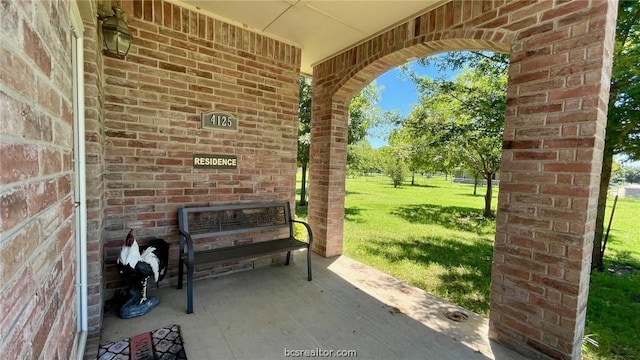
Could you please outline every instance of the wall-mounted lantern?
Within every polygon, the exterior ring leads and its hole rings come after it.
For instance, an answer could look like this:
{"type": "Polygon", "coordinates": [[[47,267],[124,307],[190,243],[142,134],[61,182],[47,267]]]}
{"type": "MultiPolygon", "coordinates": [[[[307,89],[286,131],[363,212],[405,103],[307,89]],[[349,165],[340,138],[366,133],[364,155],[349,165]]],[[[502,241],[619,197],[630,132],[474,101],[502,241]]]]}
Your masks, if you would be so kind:
{"type": "Polygon", "coordinates": [[[104,44],[106,47],[105,53],[116,56],[123,59],[127,54],[130,48],[132,40],[132,35],[123,17],[124,12],[119,6],[113,6],[112,9],[114,15],[108,16],[98,14],[98,18],[102,21],[102,28],[104,44]]]}

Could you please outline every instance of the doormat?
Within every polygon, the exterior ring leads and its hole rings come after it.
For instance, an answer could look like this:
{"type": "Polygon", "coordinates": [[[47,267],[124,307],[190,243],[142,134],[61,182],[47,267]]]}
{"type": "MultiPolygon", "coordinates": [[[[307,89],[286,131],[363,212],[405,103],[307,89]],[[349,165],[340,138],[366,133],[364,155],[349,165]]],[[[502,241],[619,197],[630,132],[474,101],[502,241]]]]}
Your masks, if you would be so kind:
{"type": "Polygon", "coordinates": [[[174,324],[159,329],[134,336],[130,338],[104,344],[100,346],[97,359],[100,360],[185,360],[187,359],[183,344],[179,325],[174,324]]]}

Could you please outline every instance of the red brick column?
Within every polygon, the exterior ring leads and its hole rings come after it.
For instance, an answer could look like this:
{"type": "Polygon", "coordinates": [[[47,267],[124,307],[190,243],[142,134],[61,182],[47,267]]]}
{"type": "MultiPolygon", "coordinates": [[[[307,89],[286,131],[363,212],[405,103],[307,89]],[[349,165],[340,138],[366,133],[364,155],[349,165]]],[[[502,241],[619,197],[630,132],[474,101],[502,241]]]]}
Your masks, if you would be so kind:
{"type": "Polygon", "coordinates": [[[522,32],[512,46],[498,217],[492,276],[492,300],[490,318],[490,336],[530,356],[537,356],[541,353],[555,358],[580,359],[588,292],[591,257],[606,119],[617,3],[613,2],[597,2],[591,7],[587,1],[575,1],[540,12],[538,25],[522,32]]]}
{"type": "Polygon", "coordinates": [[[310,187],[308,213],[314,236],[313,250],[322,255],[328,257],[342,254],[342,241],[335,241],[343,237],[344,204],[345,188],[347,140],[348,104],[347,100],[334,101],[327,92],[327,87],[320,83],[314,86],[312,100],[312,120],[313,126],[311,132],[312,139],[310,153],[310,187]]]}

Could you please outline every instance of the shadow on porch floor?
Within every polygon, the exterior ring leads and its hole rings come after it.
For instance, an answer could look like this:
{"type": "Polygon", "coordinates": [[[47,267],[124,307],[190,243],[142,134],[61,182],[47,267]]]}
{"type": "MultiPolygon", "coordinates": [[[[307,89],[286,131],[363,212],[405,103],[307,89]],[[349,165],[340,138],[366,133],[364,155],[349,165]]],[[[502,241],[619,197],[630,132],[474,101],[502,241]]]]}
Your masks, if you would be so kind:
{"type": "Polygon", "coordinates": [[[306,279],[305,252],[296,252],[291,266],[276,265],[194,282],[194,314],[186,315],[186,289],[178,290],[172,287],[151,290],[150,295],[160,298],[160,305],[144,317],[126,320],[121,319],[113,312],[104,315],[101,343],[118,340],[174,323],[180,324],[187,355],[190,360],[225,359],[281,359],[285,357],[285,349],[355,350],[359,359],[501,359],[517,360],[525,358],[487,339],[488,320],[478,315],[441,300],[374,269],[344,256],[329,259],[313,255],[314,280],[309,283],[306,279]],[[449,310],[463,310],[470,318],[465,322],[455,323],[442,315],[449,310]]]}

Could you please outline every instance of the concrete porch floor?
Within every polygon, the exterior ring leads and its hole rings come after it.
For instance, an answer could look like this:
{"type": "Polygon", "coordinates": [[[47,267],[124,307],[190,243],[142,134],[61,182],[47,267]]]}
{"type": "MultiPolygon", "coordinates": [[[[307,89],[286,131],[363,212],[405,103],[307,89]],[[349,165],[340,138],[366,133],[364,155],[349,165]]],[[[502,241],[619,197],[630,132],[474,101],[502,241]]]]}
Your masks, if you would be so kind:
{"type": "Polygon", "coordinates": [[[355,350],[359,359],[526,359],[520,355],[487,339],[488,319],[439,299],[370,267],[344,256],[332,258],[313,256],[313,282],[306,281],[305,252],[297,252],[290,267],[275,265],[215,278],[196,281],[194,288],[194,314],[186,315],[186,287],[179,291],[174,286],[151,290],[149,295],[159,297],[160,305],[144,317],[126,320],[121,319],[112,311],[104,316],[101,343],[123,339],[173,323],[180,324],[187,355],[190,360],[225,359],[281,359],[285,357],[285,350],[355,350]],[[455,323],[443,315],[447,310],[461,310],[470,317],[466,322],[455,323]]]}

